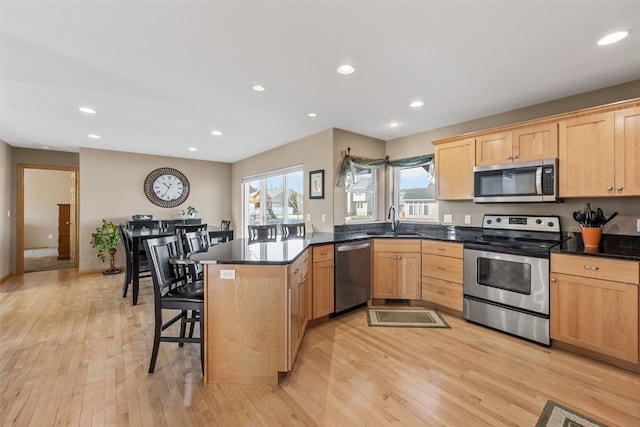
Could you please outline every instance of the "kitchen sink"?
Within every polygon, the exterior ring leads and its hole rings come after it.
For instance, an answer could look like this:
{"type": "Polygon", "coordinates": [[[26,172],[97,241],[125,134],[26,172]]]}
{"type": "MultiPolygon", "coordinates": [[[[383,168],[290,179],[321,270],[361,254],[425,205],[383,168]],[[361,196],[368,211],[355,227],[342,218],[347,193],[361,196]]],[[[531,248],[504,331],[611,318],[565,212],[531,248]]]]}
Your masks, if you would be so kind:
{"type": "Polygon", "coordinates": [[[368,235],[374,236],[389,237],[397,237],[418,236],[422,237],[422,234],[418,232],[412,231],[397,231],[395,232],[383,230],[370,230],[365,233],[368,235]]]}

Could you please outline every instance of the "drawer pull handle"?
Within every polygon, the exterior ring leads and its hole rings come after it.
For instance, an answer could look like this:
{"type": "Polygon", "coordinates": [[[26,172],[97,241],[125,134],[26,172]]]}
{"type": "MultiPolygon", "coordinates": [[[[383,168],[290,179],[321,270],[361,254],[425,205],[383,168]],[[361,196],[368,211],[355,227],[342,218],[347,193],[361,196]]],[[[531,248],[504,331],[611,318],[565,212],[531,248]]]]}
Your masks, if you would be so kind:
{"type": "Polygon", "coordinates": [[[447,269],[443,266],[437,266],[437,269],[443,271],[447,269]]]}
{"type": "Polygon", "coordinates": [[[584,269],[593,270],[599,270],[599,267],[595,266],[584,265],[584,269]]]}
{"type": "Polygon", "coordinates": [[[438,247],[437,250],[440,251],[444,251],[447,249],[445,248],[438,247]]]}

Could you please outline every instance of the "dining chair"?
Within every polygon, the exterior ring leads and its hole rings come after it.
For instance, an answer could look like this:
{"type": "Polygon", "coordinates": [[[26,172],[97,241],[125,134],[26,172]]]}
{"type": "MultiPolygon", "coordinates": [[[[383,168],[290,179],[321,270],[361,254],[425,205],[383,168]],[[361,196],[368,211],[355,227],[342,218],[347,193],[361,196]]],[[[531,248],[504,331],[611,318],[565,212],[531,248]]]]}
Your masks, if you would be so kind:
{"type": "MultiPolygon", "coordinates": [[[[128,233],[122,224],[118,224],[117,227],[119,235],[125,249],[125,265],[126,263],[125,275],[123,283],[122,298],[127,297],[128,287],[132,280],[133,276],[133,243],[128,233]]],[[[139,278],[146,278],[151,277],[150,267],[145,253],[144,246],[140,254],[139,263],[139,271],[138,269],[139,278]]]]}
{"type": "MultiPolygon", "coordinates": [[[[182,234],[181,236],[184,249],[185,258],[187,258],[192,254],[202,252],[206,252],[209,247],[209,232],[206,230],[199,230],[201,231],[190,232],[182,234]]],[[[186,266],[193,281],[198,280],[202,280],[204,277],[204,269],[202,264],[196,263],[195,262],[187,265],[186,266]]]]}
{"type": "Polygon", "coordinates": [[[248,225],[249,241],[275,241],[277,237],[277,224],[271,224],[267,225],[248,225]]]}
{"type": "Polygon", "coordinates": [[[204,375],[204,285],[202,281],[189,281],[184,269],[178,268],[170,261],[179,257],[181,253],[180,248],[181,243],[177,234],[164,237],[145,240],[145,247],[150,264],[154,295],[154,339],[149,369],[149,373],[154,373],[160,342],[178,342],[180,347],[185,343],[200,343],[201,366],[204,375]],[[178,336],[162,334],[165,330],[180,320],[180,332],[178,336]],[[163,315],[165,310],[179,310],[178,314],[166,320],[163,315]],[[200,325],[199,337],[193,337],[193,330],[196,322],[200,325]],[[186,335],[186,327],[187,323],[191,325],[189,335],[186,335]]]}
{"type": "Polygon", "coordinates": [[[297,238],[304,238],[306,233],[305,230],[305,223],[304,222],[300,223],[282,224],[282,239],[297,238]]]}

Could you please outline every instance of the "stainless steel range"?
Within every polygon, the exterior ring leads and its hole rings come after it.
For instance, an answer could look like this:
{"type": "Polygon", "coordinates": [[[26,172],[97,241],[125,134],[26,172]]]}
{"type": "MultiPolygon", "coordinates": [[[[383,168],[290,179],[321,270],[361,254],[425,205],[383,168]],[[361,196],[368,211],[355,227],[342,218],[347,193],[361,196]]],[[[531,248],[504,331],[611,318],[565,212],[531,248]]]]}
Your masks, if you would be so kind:
{"type": "Polygon", "coordinates": [[[560,243],[562,239],[559,217],[555,216],[501,215],[485,215],[483,219],[483,233],[475,239],[464,243],[464,269],[463,278],[464,300],[464,318],[472,322],[478,323],[546,345],[550,345],[549,328],[549,273],[550,249],[560,243]]]}

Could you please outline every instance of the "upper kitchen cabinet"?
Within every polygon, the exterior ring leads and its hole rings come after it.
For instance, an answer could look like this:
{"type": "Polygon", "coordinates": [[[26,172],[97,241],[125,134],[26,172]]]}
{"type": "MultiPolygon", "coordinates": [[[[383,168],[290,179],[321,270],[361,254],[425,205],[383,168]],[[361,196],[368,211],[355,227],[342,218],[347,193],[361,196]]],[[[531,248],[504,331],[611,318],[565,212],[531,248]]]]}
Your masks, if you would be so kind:
{"type": "Polygon", "coordinates": [[[473,169],[475,165],[475,138],[467,138],[467,139],[443,142],[434,142],[435,152],[436,192],[436,198],[440,200],[471,200],[473,197],[473,169]]]}
{"type": "Polygon", "coordinates": [[[559,197],[595,197],[618,196],[640,196],[640,178],[637,171],[640,159],[640,107],[633,107],[615,111],[595,112],[590,114],[568,118],[559,122],[559,197]]]}
{"type": "Polygon", "coordinates": [[[617,196],[636,196],[640,195],[640,106],[637,106],[616,111],[615,116],[615,186],[614,191],[617,196]]]}
{"type": "Polygon", "coordinates": [[[498,164],[554,158],[558,157],[558,133],[557,122],[547,122],[491,134],[476,137],[476,166],[498,164]]]}

